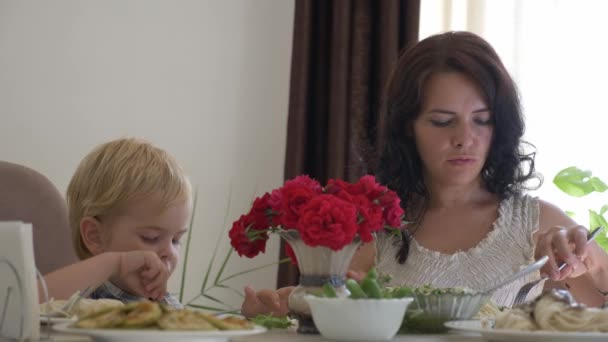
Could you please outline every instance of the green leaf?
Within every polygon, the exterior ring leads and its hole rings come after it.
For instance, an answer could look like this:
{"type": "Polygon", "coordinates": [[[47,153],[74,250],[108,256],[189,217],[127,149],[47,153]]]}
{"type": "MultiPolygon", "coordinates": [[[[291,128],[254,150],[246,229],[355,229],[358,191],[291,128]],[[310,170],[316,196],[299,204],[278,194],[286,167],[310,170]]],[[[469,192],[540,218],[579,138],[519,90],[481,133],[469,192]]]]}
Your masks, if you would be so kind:
{"type": "MultiPolygon", "coordinates": [[[[608,227],[608,223],[605,218],[601,215],[592,210],[589,210],[590,220],[590,227],[596,227],[601,226],[608,227]]],[[[607,232],[603,232],[598,235],[595,240],[604,250],[608,252],[608,237],[606,233],[607,232]]],[[[604,207],[601,208],[604,209],[604,207]]]]}
{"type": "Polygon", "coordinates": [[[575,215],[575,212],[569,211],[565,211],[566,215],[567,215],[572,218],[575,217],[576,213],[575,215]]]}
{"type": "Polygon", "coordinates": [[[227,253],[221,266],[219,271],[217,273],[215,279],[214,284],[218,284],[220,283],[219,281],[229,260],[230,256],[232,255],[233,249],[231,248],[229,248],[227,253]]]}
{"type": "Polygon", "coordinates": [[[289,257],[282,259],[277,262],[279,263],[275,262],[267,264],[257,267],[236,273],[219,280],[219,284],[221,284],[228,280],[244,274],[245,274],[262,269],[268,267],[278,264],[280,264],[291,261],[289,257]]]}
{"type": "Polygon", "coordinates": [[[217,298],[207,294],[202,294],[203,297],[220,304],[225,305],[226,305],[223,301],[217,298]]]}
{"type": "Polygon", "coordinates": [[[231,182],[229,191],[229,195],[225,212],[224,220],[223,225],[224,227],[218,238],[216,245],[215,245],[213,253],[208,265],[203,282],[201,288],[201,293],[205,293],[206,288],[209,278],[210,274],[212,270],[215,259],[216,258],[218,249],[221,243],[221,239],[225,232],[226,228],[226,224],[228,216],[230,205],[231,207],[232,189],[232,184],[231,182]]]}
{"type": "Polygon", "coordinates": [[[591,178],[591,172],[587,170],[585,171],[581,170],[576,167],[569,167],[562,170],[557,174],[553,180],[553,183],[561,190],[569,195],[576,197],[582,197],[594,191],[600,191],[604,187],[605,190],[606,185],[600,180],[595,177],[591,178]],[[596,190],[596,186],[599,190],[596,190]]]}
{"type": "Polygon", "coordinates": [[[589,209],[589,227],[593,228],[601,226],[608,227],[608,223],[604,217],[604,216],[599,214],[593,210],[589,209]]]}
{"type": "Polygon", "coordinates": [[[293,322],[286,316],[279,317],[275,317],[271,315],[258,315],[250,320],[258,325],[264,326],[269,329],[277,328],[284,329],[288,328],[293,325],[293,322]]]}
{"type": "Polygon", "coordinates": [[[243,293],[239,291],[238,290],[226,285],[220,284],[216,284],[215,287],[221,288],[232,291],[232,292],[241,297],[244,298],[244,293],[243,293]]]}
{"type": "MultiPolygon", "coordinates": [[[[191,307],[199,309],[214,311],[225,311],[225,308],[221,308],[209,306],[196,304],[187,304],[188,307],[191,307]]],[[[234,311],[236,312],[239,311],[235,309],[234,311]]]]}
{"type": "Polygon", "coordinates": [[[606,233],[600,233],[595,239],[595,240],[604,250],[608,252],[608,238],[606,235],[606,233]]]}
{"type": "Polygon", "coordinates": [[[608,188],[608,187],[603,181],[596,177],[593,177],[589,179],[589,182],[592,186],[595,192],[603,192],[607,190],[608,188]]]}
{"type": "Polygon", "coordinates": [[[196,186],[194,190],[194,195],[192,207],[192,212],[186,239],[185,254],[182,272],[181,279],[180,287],[179,298],[180,303],[183,302],[184,291],[187,269],[188,261],[190,245],[191,237],[192,236],[193,224],[195,216],[197,200],[198,196],[198,186],[196,186]]]}
{"type": "Polygon", "coordinates": [[[603,215],[607,210],[608,212],[608,205],[604,205],[600,210],[600,215],[603,215]]]}
{"type": "Polygon", "coordinates": [[[588,210],[589,214],[589,227],[597,227],[603,225],[603,222],[605,222],[605,219],[599,214],[596,211],[592,210],[588,210]]]}

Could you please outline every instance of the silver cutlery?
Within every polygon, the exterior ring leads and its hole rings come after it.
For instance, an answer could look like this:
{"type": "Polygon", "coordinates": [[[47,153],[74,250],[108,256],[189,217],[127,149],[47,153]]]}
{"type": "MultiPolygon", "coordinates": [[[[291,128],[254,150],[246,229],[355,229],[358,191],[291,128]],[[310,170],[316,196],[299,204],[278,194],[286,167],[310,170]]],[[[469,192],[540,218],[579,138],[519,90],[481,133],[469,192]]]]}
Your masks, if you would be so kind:
{"type": "MultiPolygon", "coordinates": [[[[524,284],[520,289],[516,295],[515,299],[512,306],[518,305],[524,303],[530,291],[537,285],[541,282],[550,278],[548,276],[544,276],[537,280],[524,284]]],[[[596,228],[588,234],[587,241],[588,242],[592,241],[605,227],[601,226],[596,228]]],[[[558,270],[561,271],[567,264],[563,261],[559,266],[558,270]]]]}
{"type": "Polygon", "coordinates": [[[483,291],[480,292],[484,293],[489,293],[502,287],[528,274],[538,270],[548,261],[548,257],[544,256],[533,263],[523,268],[517,272],[508,277],[502,281],[483,291]]]}

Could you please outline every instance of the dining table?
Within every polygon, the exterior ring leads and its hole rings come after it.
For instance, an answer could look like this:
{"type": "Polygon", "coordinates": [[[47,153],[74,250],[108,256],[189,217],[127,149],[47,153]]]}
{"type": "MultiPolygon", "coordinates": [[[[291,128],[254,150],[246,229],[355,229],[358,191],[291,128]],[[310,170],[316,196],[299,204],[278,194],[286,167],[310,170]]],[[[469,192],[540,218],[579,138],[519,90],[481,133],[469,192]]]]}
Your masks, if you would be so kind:
{"type": "MultiPolygon", "coordinates": [[[[232,337],[229,341],[236,342],[277,342],[281,341],[292,342],[333,341],[324,338],[320,335],[316,334],[299,334],[293,327],[288,329],[272,329],[260,334],[232,337]]],[[[428,334],[404,334],[396,335],[391,341],[418,342],[467,342],[486,341],[480,334],[463,332],[452,331],[445,334],[438,334],[434,335],[428,334]]],[[[40,338],[42,340],[62,342],[93,342],[94,340],[89,336],[77,334],[68,334],[56,331],[45,325],[41,325],[40,338]]],[[[0,338],[0,341],[8,341],[0,338]]],[[[204,338],[199,341],[207,341],[204,338]]]]}

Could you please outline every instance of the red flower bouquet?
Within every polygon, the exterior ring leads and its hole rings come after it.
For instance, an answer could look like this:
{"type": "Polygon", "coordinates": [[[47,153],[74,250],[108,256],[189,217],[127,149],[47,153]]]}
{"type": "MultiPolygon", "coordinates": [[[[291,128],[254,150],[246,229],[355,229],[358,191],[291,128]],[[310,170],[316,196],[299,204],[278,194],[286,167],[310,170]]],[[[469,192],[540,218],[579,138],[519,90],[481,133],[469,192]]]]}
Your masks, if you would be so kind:
{"type": "MultiPolygon", "coordinates": [[[[384,229],[401,229],[404,212],[400,206],[400,200],[396,193],[377,183],[373,176],[365,175],[355,183],[349,183],[338,179],[330,180],[324,188],[317,181],[307,176],[299,176],[286,182],[283,186],[255,199],[251,210],[234,222],[229,234],[231,244],[240,256],[253,257],[264,251],[270,233],[285,230],[296,230],[305,244],[313,247],[322,246],[338,251],[352,242],[357,235],[363,242],[372,241],[374,232],[384,229]]],[[[295,261],[291,250],[287,244],[287,254],[295,261]]]]}

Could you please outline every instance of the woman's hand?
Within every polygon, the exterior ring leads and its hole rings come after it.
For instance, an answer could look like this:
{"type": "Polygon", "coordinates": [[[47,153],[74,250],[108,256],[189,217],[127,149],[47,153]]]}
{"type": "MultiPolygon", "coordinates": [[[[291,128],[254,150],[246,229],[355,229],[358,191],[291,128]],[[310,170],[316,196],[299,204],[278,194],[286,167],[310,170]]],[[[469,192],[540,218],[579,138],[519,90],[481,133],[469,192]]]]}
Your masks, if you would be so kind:
{"type": "Polygon", "coordinates": [[[553,281],[560,281],[569,278],[576,278],[588,272],[587,258],[588,250],[587,238],[589,231],[583,226],[578,225],[570,228],[558,226],[550,228],[543,232],[539,233],[535,253],[537,258],[547,255],[549,258],[546,264],[541,270],[542,273],[548,275],[553,281]],[[562,261],[567,265],[560,272],[558,268],[562,261]]]}
{"type": "Polygon", "coordinates": [[[357,282],[361,282],[364,278],[366,274],[366,272],[364,272],[351,270],[347,272],[346,277],[349,278],[356,280],[357,282]]]}
{"type": "Polygon", "coordinates": [[[244,289],[245,294],[245,298],[241,308],[241,314],[247,317],[255,317],[256,315],[263,314],[277,316],[285,316],[289,312],[288,305],[288,296],[295,287],[285,287],[277,290],[265,289],[256,292],[253,288],[247,285],[244,289]]]}

